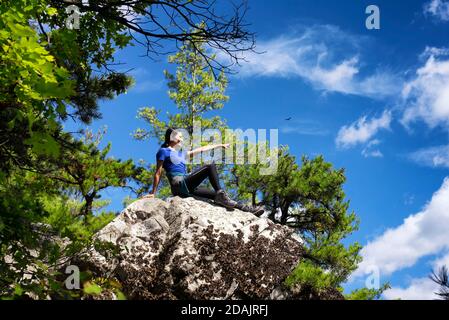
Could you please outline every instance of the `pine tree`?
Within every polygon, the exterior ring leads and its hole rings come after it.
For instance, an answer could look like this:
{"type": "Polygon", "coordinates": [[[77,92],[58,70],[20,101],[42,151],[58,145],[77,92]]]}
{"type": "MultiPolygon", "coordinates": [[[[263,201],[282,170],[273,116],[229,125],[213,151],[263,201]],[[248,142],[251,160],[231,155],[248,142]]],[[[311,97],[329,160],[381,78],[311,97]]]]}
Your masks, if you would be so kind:
{"type": "Polygon", "coordinates": [[[431,280],[440,286],[440,288],[439,292],[435,293],[438,296],[443,300],[449,300],[449,272],[447,267],[442,265],[437,274],[434,270],[430,276],[431,280]]]}
{"type": "Polygon", "coordinates": [[[260,194],[261,200],[258,204],[264,204],[269,210],[269,217],[272,221],[294,228],[304,241],[306,251],[305,260],[301,261],[286,282],[289,287],[297,287],[314,292],[316,296],[326,288],[341,290],[341,285],[357,267],[360,260],[359,252],[361,247],[357,242],[345,247],[343,240],[358,228],[358,221],[354,212],[348,212],[349,203],[345,198],[343,187],[345,180],[344,169],[334,169],[321,155],[312,160],[304,156],[298,165],[295,157],[288,152],[288,148],[282,146],[278,151],[278,167],[274,174],[265,176],[260,174],[260,162],[256,166],[246,165],[238,165],[233,169],[234,181],[237,186],[237,194],[246,199],[250,193],[252,201],[260,194]]]}

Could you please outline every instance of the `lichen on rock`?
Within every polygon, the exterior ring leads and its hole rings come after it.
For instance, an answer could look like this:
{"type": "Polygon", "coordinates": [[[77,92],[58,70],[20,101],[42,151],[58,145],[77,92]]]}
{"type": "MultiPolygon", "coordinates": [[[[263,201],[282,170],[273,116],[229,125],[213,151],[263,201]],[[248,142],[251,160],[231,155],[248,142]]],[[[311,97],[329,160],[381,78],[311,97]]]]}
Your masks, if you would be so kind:
{"type": "Polygon", "coordinates": [[[300,237],[295,234],[293,229],[273,223],[270,219],[259,218],[250,213],[235,210],[229,211],[225,208],[191,198],[172,197],[164,201],[160,199],[142,199],[134,202],[96,235],[97,240],[114,245],[118,248],[118,253],[113,258],[93,246],[77,259],[83,266],[100,276],[106,275],[119,280],[127,297],[131,299],[271,299],[276,297],[275,292],[298,263],[304,251],[300,237]]]}

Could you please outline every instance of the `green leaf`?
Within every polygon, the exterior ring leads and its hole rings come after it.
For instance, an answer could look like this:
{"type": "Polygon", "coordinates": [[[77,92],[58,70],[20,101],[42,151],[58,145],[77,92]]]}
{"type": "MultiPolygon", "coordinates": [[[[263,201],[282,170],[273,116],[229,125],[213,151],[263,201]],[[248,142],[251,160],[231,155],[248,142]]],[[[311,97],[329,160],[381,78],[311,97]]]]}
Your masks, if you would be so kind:
{"type": "Polygon", "coordinates": [[[55,139],[46,132],[33,132],[31,137],[25,140],[25,143],[31,145],[33,151],[38,155],[46,155],[55,156],[59,155],[59,146],[55,139]]]}
{"type": "Polygon", "coordinates": [[[54,8],[51,7],[47,9],[47,14],[51,16],[55,15],[56,13],[57,15],[57,10],[58,9],[54,8]]]}
{"type": "Polygon", "coordinates": [[[102,290],[102,288],[96,284],[94,283],[88,282],[84,284],[83,290],[85,294],[93,295],[97,295],[101,294],[102,290]]]}
{"type": "Polygon", "coordinates": [[[126,296],[119,290],[116,290],[115,295],[116,293],[117,300],[126,300],[126,296]]]}
{"type": "Polygon", "coordinates": [[[14,294],[18,296],[22,296],[22,295],[24,291],[22,287],[19,284],[15,286],[14,290],[14,294]]]}
{"type": "Polygon", "coordinates": [[[18,73],[24,78],[28,77],[29,73],[27,70],[22,70],[18,73]]]}
{"type": "Polygon", "coordinates": [[[61,101],[57,101],[57,106],[56,110],[58,114],[62,116],[66,115],[66,106],[61,101]]]}

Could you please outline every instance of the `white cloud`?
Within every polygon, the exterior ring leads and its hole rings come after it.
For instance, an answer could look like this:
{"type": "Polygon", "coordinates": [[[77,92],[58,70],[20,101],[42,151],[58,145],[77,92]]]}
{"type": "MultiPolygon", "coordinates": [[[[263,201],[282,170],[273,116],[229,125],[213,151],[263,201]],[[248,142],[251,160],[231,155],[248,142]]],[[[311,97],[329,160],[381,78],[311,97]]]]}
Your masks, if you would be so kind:
{"type": "Polygon", "coordinates": [[[433,261],[432,266],[433,264],[433,269],[436,270],[440,269],[441,267],[445,266],[449,268],[449,252],[446,253],[446,254],[440,257],[433,261]]]}
{"type": "Polygon", "coordinates": [[[292,120],[288,122],[290,123],[281,127],[281,132],[285,134],[295,134],[313,136],[324,136],[330,133],[329,131],[323,127],[320,123],[312,120],[292,120]]]}
{"type": "MultiPolygon", "coordinates": [[[[405,300],[430,300],[439,299],[439,296],[435,294],[439,291],[439,285],[430,279],[428,274],[428,276],[420,278],[416,278],[412,279],[407,287],[393,287],[383,293],[384,298],[391,300],[399,298],[405,300]]],[[[433,261],[431,269],[438,273],[439,269],[443,266],[449,267],[449,254],[447,251],[445,255],[433,261]]]]}
{"type": "Polygon", "coordinates": [[[424,65],[416,71],[416,75],[413,80],[405,84],[402,95],[404,100],[405,108],[401,122],[406,126],[413,122],[420,120],[424,121],[431,129],[440,126],[447,128],[449,124],[449,59],[442,58],[449,53],[448,49],[434,48],[426,48],[423,55],[428,57],[424,65]]]}
{"type": "Polygon", "coordinates": [[[424,12],[437,18],[440,20],[445,21],[449,21],[449,1],[445,0],[432,0],[424,5],[424,12]]]}
{"type": "Polygon", "coordinates": [[[381,275],[389,275],[399,270],[415,265],[420,258],[444,252],[449,248],[449,233],[447,229],[449,222],[449,177],[444,180],[440,189],[433,194],[432,198],[421,211],[406,218],[400,226],[386,230],[383,234],[367,244],[361,251],[363,260],[359,265],[358,269],[354,272],[353,277],[363,276],[370,273],[374,265],[378,268],[381,275]]]}
{"type": "Polygon", "coordinates": [[[431,47],[427,46],[424,51],[420,56],[421,59],[426,59],[432,56],[442,56],[449,55],[449,48],[443,48],[431,47]]]}
{"type": "Polygon", "coordinates": [[[372,157],[377,158],[381,158],[383,157],[383,153],[376,147],[379,145],[380,145],[381,141],[377,139],[374,139],[373,141],[372,139],[362,151],[362,155],[366,158],[372,157]]]}
{"type": "Polygon", "coordinates": [[[415,200],[415,196],[414,194],[406,193],[403,195],[404,201],[404,205],[411,205],[413,204],[415,200]]]}
{"type": "Polygon", "coordinates": [[[126,18],[127,20],[131,21],[137,17],[139,16],[134,10],[131,6],[125,5],[121,5],[118,7],[118,11],[121,13],[122,17],[126,18]]]}
{"type": "Polygon", "coordinates": [[[143,67],[138,67],[131,70],[120,70],[121,72],[125,72],[135,78],[135,84],[129,91],[129,93],[142,94],[159,90],[163,88],[164,84],[164,80],[157,77],[153,76],[149,70],[143,67]]]}
{"type": "Polygon", "coordinates": [[[409,286],[404,288],[400,287],[393,287],[387,290],[383,293],[383,297],[388,300],[394,300],[398,299],[405,300],[433,300],[439,297],[434,293],[438,291],[438,285],[429,278],[427,277],[422,278],[412,279],[412,280],[409,286]]]}
{"type": "MultiPolygon", "coordinates": [[[[396,76],[386,71],[378,70],[368,75],[362,75],[360,59],[361,37],[358,38],[344,32],[337,27],[328,25],[318,25],[305,29],[298,34],[281,36],[267,41],[259,41],[256,50],[260,53],[245,52],[243,58],[245,59],[238,71],[240,77],[266,76],[273,77],[299,77],[313,85],[317,89],[326,92],[333,92],[365,96],[378,99],[398,94],[400,90],[396,76]]],[[[218,59],[225,58],[217,51],[218,59]]]]}
{"type": "Polygon", "coordinates": [[[444,145],[442,146],[432,147],[421,149],[412,153],[408,155],[409,159],[419,164],[432,167],[440,167],[449,168],[449,145],[444,145]]]}
{"type": "Polygon", "coordinates": [[[161,80],[152,81],[150,80],[146,80],[142,81],[137,81],[135,86],[134,87],[130,89],[130,93],[136,93],[140,94],[159,90],[163,88],[163,81],[161,80]]]}
{"type": "MultiPolygon", "coordinates": [[[[129,21],[137,21],[137,19],[142,16],[136,12],[132,7],[133,6],[125,5],[119,5],[119,6],[115,8],[121,15],[122,17],[127,19],[129,21]]],[[[89,0],[82,0],[81,2],[83,6],[89,7],[89,0]]],[[[73,1],[74,4],[77,1],[73,1]]],[[[85,12],[81,12],[82,15],[85,12]]]]}
{"type": "MultiPolygon", "coordinates": [[[[390,111],[384,111],[382,115],[378,118],[374,118],[368,121],[366,116],[362,117],[352,124],[348,126],[343,126],[339,131],[336,140],[337,147],[342,148],[347,148],[352,147],[358,144],[362,144],[367,142],[377,134],[381,130],[390,128],[392,117],[390,111]]],[[[371,147],[379,144],[379,141],[375,140],[369,143],[371,147]]]]}
{"type": "MultiPolygon", "coordinates": [[[[128,73],[134,77],[149,77],[147,76],[151,73],[148,70],[148,69],[141,67],[136,67],[138,68],[134,68],[128,72],[128,73]]],[[[121,71],[124,72],[128,70],[126,70],[121,71]]]]}

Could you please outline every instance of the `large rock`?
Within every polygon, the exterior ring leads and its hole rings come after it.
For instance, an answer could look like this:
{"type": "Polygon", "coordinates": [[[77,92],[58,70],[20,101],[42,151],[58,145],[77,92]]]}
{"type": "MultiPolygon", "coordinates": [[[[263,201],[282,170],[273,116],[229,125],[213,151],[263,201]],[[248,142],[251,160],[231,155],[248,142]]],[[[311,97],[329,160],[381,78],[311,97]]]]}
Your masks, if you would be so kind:
{"type": "Polygon", "coordinates": [[[97,239],[118,246],[118,254],[111,256],[105,250],[91,248],[78,262],[98,275],[105,275],[117,278],[123,284],[123,290],[130,299],[276,299],[283,281],[301,259],[303,249],[300,238],[289,228],[238,210],[228,211],[224,208],[191,198],[183,199],[175,197],[165,201],[158,199],[144,199],[134,202],[96,235],[97,239]]]}

